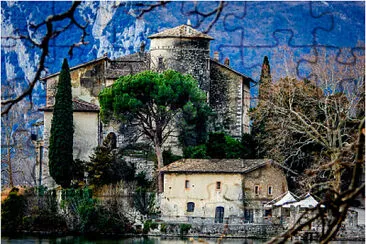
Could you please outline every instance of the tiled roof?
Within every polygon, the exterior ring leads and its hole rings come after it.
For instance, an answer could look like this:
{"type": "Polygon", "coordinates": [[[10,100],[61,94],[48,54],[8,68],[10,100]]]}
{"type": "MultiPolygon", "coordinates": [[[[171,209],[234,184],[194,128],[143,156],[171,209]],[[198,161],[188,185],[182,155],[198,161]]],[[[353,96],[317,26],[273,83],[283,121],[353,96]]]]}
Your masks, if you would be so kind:
{"type": "MultiPolygon", "coordinates": [[[[91,64],[96,63],[100,61],[105,60],[109,61],[110,60],[107,56],[103,56],[103,57],[98,58],[87,62],[85,63],[80,64],[69,68],[70,71],[72,71],[77,69],[91,64]]],[[[48,80],[48,79],[58,75],[61,73],[59,72],[57,72],[46,76],[42,78],[39,79],[42,81],[48,80]]]]}
{"type": "Polygon", "coordinates": [[[149,38],[151,39],[156,38],[175,37],[197,38],[201,38],[206,39],[213,40],[215,39],[208,35],[198,31],[190,26],[186,25],[182,25],[180,26],[168,29],[165,30],[156,34],[154,34],[148,37],[149,38]]]}
{"type": "Polygon", "coordinates": [[[150,55],[149,51],[144,53],[138,52],[136,53],[131,54],[116,58],[117,59],[112,60],[112,62],[115,61],[133,61],[131,62],[138,61],[144,61],[148,59],[149,59],[150,55]]]}
{"type": "Polygon", "coordinates": [[[183,159],[172,163],[162,168],[161,171],[165,173],[247,173],[271,163],[271,160],[265,159],[183,159]]]}
{"type": "MultiPolygon", "coordinates": [[[[97,105],[75,98],[73,100],[73,111],[76,112],[99,112],[99,106],[97,106],[97,105]]],[[[53,111],[54,106],[48,106],[46,107],[38,109],[41,111],[53,111]]]]}
{"type": "Polygon", "coordinates": [[[235,73],[240,76],[241,76],[245,79],[249,80],[251,82],[256,83],[256,82],[247,76],[243,74],[238,71],[235,70],[229,66],[228,66],[217,61],[212,58],[210,58],[210,60],[211,62],[216,64],[229,70],[235,73]]]}

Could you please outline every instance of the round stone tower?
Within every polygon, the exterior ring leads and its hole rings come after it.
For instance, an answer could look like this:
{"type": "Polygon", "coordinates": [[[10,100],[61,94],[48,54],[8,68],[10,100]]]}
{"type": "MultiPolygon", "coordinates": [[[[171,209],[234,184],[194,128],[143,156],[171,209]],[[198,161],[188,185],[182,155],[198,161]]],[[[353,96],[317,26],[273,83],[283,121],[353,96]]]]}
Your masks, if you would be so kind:
{"type": "Polygon", "coordinates": [[[151,60],[150,66],[151,70],[157,71],[161,71],[169,69],[175,70],[182,73],[192,75],[199,83],[200,88],[209,93],[210,79],[210,61],[209,52],[210,48],[209,46],[210,42],[213,38],[196,30],[189,25],[182,25],[177,27],[165,30],[159,33],[149,36],[151,40],[150,49],[151,60]]]}

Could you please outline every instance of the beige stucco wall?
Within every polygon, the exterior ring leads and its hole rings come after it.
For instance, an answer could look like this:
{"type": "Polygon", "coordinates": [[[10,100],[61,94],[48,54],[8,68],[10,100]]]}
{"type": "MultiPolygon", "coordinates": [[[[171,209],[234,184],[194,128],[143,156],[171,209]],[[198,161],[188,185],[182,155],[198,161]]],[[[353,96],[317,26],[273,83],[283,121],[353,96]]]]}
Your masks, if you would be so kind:
{"type": "MultiPolygon", "coordinates": [[[[94,148],[98,146],[98,113],[86,112],[74,112],[74,132],[73,151],[74,159],[89,160],[89,157],[92,153],[94,148]]],[[[44,145],[43,166],[42,175],[43,173],[42,181],[45,185],[52,188],[55,184],[51,177],[49,175],[48,159],[48,155],[49,139],[51,126],[52,116],[53,116],[52,112],[44,112],[44,145]]]]}
{"type": "Polygon", "coordinates": [[[214,218],[216,207],[220,206],[224,208],[224,218],[231,217],[237,217],[242,218],[245,209],[254,209],[254,223],[262,223],[263,217],[264,212],[263,205],[268,202],[278,197],[287,191],[287,182],[284,174],[282,170],[273,165],[269,164],[265,166],[243,175],[239,174],[228,174],[224,173],[216,174],[201,173],[195,174],[188,174],[164,173],[164,192],[161,196],[161,205],[162,219],[169,221],[189,221],[188,217],[197,217],[214,218]],[[194,212],[187,212],[187,202],[195,202],[195,207],[194,212]],[[243,204],[242,190],[243,186],[245,190],[245,197],[246,205],[243,204]],[[188,189],[185,188],[185,180],[189,180],[191,187],[188,189]],[[216,182],[221,181],[221,190],[216,190],[216,182]],[[259,193],[257,196],[254,191],[256,185],[259,185],[259,193]],[[268,195],[268,186],[272,186],[272,194],[268,195]]]}
{"type": "Polygon", "coordinates": [[[73,153],[75,158],[82,160],[89,160],[89,157],[92,153],[94,148],[98,146],[98,113],[84,112],[74,112],[74,142],[73,153]]]}
{"type": "Polygon", "coordinates": [[[164,174],[164,192],[161,199],[161,209],[163,218],[190,216],[193,217],[200,217],[215,218],[215,209],[219,206],[224,207],[224,218],[233,215],[238,216],[242,214],[242,203],[241,199],[242,195],[241,186],[241,174],[164,174]],[[195,202],[195,207],[194,212],[187,212],[187,202],[195,202]],[[185,181],[189,179],[191,187],[188,189],[185,188],[185,181]],[[216,182],[221,181],[221,190],[216,190],[216,182]]]}

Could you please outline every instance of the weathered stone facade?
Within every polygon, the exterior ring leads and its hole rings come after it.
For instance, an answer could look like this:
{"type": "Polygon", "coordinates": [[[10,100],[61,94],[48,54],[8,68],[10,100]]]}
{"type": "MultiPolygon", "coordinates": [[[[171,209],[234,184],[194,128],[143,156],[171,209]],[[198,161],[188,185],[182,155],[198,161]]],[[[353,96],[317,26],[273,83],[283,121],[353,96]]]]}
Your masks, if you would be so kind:
{"type": "Polygon", "coordinates": [[[170,222],[183,222],[207,224],[220,223],[236,224],[251,223],[263,223],[265,214],[264,205],[287,191],[287,182],[284,173],[271,160],[219,160],[188,159],[175,162],[161,169],[164,175],[164,191],[161,196],[161,208],[162,220],[170,222]]]}

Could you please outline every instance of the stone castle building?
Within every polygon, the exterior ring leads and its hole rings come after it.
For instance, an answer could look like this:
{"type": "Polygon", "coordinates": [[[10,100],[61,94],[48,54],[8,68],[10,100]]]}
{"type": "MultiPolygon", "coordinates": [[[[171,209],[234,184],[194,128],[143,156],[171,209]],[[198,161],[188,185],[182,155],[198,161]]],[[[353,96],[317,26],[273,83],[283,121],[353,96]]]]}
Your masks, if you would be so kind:
{"type": "MultiPolygon", "coordinates": [[[[200,32],[188,25],[181,25],[149,36],[150,42],[150,50],[145,52],[145,44],[141,45],[139,52],[112,60],[106,56],[69,68],[72,81],[72,93],[74,100],[74,122],[75,126],[74,147],[74,157],[83,160],[88,160],[94,148],[102,143],[108,135],[116,141],[116,147],[122,146],[126,139],[120,129],[120,124],[102,124],[99,117],[99,109],[98,94],[105,87],[109,86],[121,76],[139,73],[146,70],[159,71],[170,69],[186,74],[190,74],[198,81],[200,88],[206,92],[208,104],[217,113],[217,120],[221,128],[234,137],[240,138],[243,133],[249,133],[249,119],[248,112],[250,104],[250,78],[231,68],[227,58],[224,63],[219,62],[218,54],[216,51],[214,57],[210,57],[210,42],[214,39],[208,35],[200,32]]],[[[44,113],[44,154],[45,164],[42,168],[45,181],[48,176],[48,142],[52,116],[52,112],[59,73],[46,76],[42,80],[46,82],[47,90],[46,107],[41,109],[44,113]]]]}

